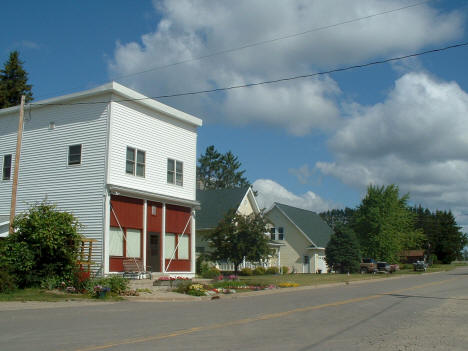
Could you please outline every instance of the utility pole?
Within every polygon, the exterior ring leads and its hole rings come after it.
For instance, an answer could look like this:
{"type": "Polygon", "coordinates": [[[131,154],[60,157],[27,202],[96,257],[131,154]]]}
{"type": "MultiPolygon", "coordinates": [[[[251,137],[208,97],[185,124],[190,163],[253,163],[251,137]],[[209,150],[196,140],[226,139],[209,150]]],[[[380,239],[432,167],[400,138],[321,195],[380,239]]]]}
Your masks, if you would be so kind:
{"type": "Polygon", "coordinates": [[[12,192],[11,200],[10,219],[10,224],[9,233],[13,234],[14,229],[13,226],[13,222],[15,217],[16,203],[16,199],[18,180],[19,169],[21,148],[22,140],[24,111],[25,95],[21,95],[21,100],[19,120],[16,149],[15,156],[15,164],[13,177],[12,192]]]}

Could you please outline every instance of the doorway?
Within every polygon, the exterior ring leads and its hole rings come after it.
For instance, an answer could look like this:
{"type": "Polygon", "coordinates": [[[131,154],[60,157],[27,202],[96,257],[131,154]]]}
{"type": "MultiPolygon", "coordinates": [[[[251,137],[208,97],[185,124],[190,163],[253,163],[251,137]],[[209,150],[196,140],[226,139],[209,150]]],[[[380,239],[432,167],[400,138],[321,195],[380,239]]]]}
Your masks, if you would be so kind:
{"type": "Polygon", "coordinates": [[[153,272],[159,272],[161,271],[160,262],[160,233],[149,232],[148,235],[148,243],[147,247],[148,247],[147,255],[148,265],[150,265],[153,272]]]}
{"type": "Polygon", "coordinates": [[[303,273],[308,273],[312,272],[310,270],[310,257],[307,255],[304,256],[303,265],[303,273]]]}

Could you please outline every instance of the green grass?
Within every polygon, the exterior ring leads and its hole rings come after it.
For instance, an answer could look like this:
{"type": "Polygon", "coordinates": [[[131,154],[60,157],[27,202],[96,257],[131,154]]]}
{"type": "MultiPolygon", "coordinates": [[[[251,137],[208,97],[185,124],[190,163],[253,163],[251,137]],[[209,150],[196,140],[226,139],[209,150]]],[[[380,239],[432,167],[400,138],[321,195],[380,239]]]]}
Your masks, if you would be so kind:
{"type": "MultiPolygon", "coordinates": [[[[277,285],[281,283],[296,283],[302,286],[318,285],[322,284],[337,283],[344,283],[353,281],[385,279],[394,276],[393,274],[362,274],[358,273],[356,274],[299,274],[277,275],[245,276],[240,277],[241,281],[252,285],[256,283],[265,285],[272,284],[277,285]]],[[[426,272],[431,272],[448,271],[457,267],[458,265],[453,264],[449,265],[434,265],[427,270],[426,272]]],[[[408,269],[404,269],[394,274],[401,275],[404,274],[422,274],[423,272],[417,272],[408,269]]]]}
{"type": "MultiPolygon", "coordinates": [[[[0,301],[36,301],[55,302],[60,301],[83,300],[96,300],[89,295],[83,294],[71,294],[63,293],[55,291],[49,291],[44,289],[36,288],[29,288],[25,289],[18,289],[11,293],[0,293],[0,301]]],[[[107,298],[99,301],[110,301],[121,300],[122,298],[118,296],[111,296],[107,298]]]]}

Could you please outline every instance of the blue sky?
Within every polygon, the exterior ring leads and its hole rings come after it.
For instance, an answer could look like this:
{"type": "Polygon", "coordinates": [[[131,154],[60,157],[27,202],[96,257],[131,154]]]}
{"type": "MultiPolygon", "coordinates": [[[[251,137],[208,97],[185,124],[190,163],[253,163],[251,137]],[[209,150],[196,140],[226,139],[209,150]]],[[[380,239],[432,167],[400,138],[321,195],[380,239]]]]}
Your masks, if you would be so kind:
{"type": "MultiPolygon", "coordinates": [[[[20,5],[9,2],[2,5],[0,59],[3,63],[11,50],[19,50],[32,84],[36,100],[90,88],[114,79],[149,96],[207,89],[323,71],[426,50],[466,41],[467,1],[431,1],[410,8],[275,42],[120,79],[118,77],[254,42],[275,38],[407,6],[419,2],[406,0],[254,1],[179,1],[111,1],[49,2],[23,1],[20,5]]],[[[163,99],[159,101],[199,116],[205,121],[199,132],[198,154],[211,144],[221,151],[233,150],[247,171],[247,176],[261,194],[260,199],[265,206],[277,201],[318,211],[330,208],[357,205],[368,184],[398,184],[403,192],[409,192],[412,201],[434,209],[452,209],[461,225],[468,225],[468,128],[464,125],[468,114],[468,78],[466,67],[468,47],[399,62],[283,83],[222,93],[163,99]]]]}

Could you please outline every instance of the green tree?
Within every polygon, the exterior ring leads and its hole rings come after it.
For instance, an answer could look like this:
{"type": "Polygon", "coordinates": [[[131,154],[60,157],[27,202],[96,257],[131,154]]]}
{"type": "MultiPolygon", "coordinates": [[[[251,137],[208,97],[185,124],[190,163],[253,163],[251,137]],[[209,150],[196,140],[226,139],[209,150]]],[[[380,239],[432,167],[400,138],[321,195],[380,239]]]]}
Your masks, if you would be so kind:
{"type": "Polygon", "coordinates": [[[209,245],[212,250],[210,254],[210,259],[214,261],[228,261],[233,263],[235,268],[235,274],[237,274],[239,266],[245,259],[251,262],[259,262],[267,259],[273,254],[273,250],[269,247],[269,238],[265,233],[267,232],[264,220],[260,214],[247,216],[236,214],[234,210],[230,210],[224,217],[213,231],[207,234],[209,245]]]}
{"type": "Polygon", "coordinates": [[[23,63],[19,58],[19,54],[17,50],[10,53],[9,60],[4,63],[4,68],[0,70],[0,108],[4,108],[19,105],[21,101],[21,96],[25,94],[25,101],[28,102],[33,100],[33,96],[31,91],[32,87],[31,85],[27,84],[28,78],[28,74],[23,68],[23,63]]]}
{"type": "Polygon", "coordinates": [[[354,219],[353,228],[357,234],[363,256],[374,258],[378,260],[393,262],[397,262],[399,252],[403,249],[408,249],[407,245],[414,246],[423,238],[421,232],[415,232],[414,227],[414,216],[407,207],[408,193],[400,198],[398,186],[394,185],[384,186],[380,187],[372,185],[368,187],[366,195],[357,209],[354,219]]]}
{"type": "Polygon", "coordinates": [[[356,210],[347,207],[344,209],[335,209],[329,210],[325,212],[320,213],[320,217],[333,229],[337,226],[346,225],[352,225],[353,216],[356,210]]]}
{"type": "Polygon", "coordinates": [[[218,152],[212,144],[206,150],[198,159],[197,176],[201,189],[212,189],[233,188],[250,186],[249,181],[244,176],[245,170],[240,170],[241,166],[241,163],[235,155],[230,151],[224,154],[218,152]]]}
{"type": "Polygon", "coordinates": [[[36,285],[48,277],[57,277],[69,280],[75,270],[79,243],[81,237],[78,232],[81,226],[76,218],[71,213],[58,211],[54,205],[43,202],[32,206],[23,214],[16,216],[13,225],[15,231],[7,237],[1,255],[4,256],[3,265],[8,267],[8,271],[15,275],[20,286],[24,287],[36,285]]]}
{"type": "Polygon", "coordinates": [[[349,226],[339,225],[334,228],[334,233],[331,237],[325,250],[326,257],[325,258],[328,266],[334,270],[343,273],[348,273],[358,272],[360,268],[361,255],[358,241],[354,232],[349,226]]]}

